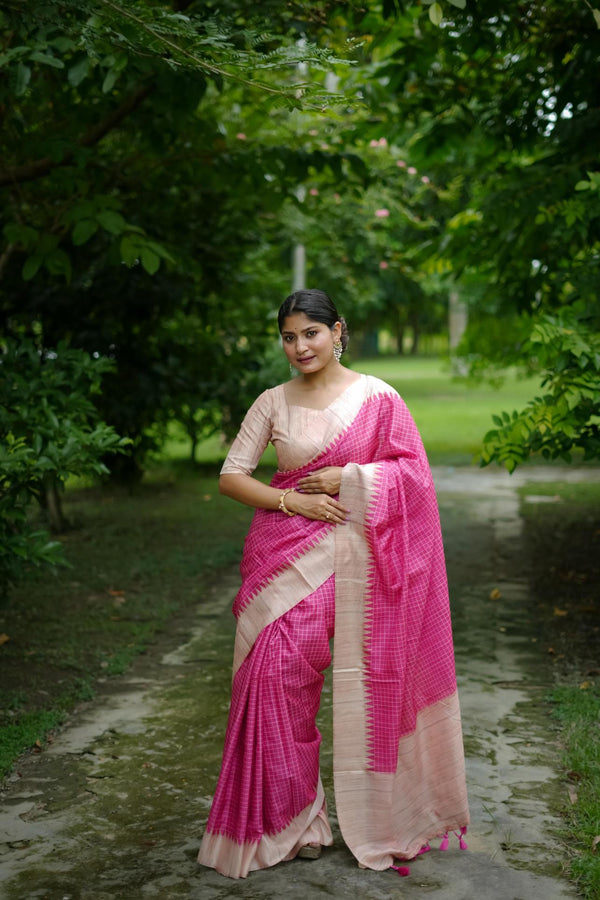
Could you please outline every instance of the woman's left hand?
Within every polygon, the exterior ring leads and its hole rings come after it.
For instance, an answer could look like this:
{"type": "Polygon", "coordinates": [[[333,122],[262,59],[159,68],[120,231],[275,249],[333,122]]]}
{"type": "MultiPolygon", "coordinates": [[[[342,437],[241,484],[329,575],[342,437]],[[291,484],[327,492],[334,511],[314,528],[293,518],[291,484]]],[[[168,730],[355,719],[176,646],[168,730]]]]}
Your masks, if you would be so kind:
{"type": "Polygon", "coordinates": [[[340,488],[343,469],[339,467],[330,466],[315,470],[298,481],[298,490],[305,493],[325,493],[331,496],[338,495],[340,488]]]}

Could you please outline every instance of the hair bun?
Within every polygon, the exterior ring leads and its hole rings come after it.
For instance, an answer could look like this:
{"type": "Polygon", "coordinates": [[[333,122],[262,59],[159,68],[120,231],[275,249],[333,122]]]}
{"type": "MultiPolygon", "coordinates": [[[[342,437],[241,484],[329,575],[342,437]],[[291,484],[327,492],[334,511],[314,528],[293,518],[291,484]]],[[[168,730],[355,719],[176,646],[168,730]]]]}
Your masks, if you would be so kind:
{"type": "Polygon", "coordinates": [[[341,325],[340,341],[342,345],[342,349],[345,353],[349,343],[349,333],[347,324],[345,319],[343,316],[339,316],[339,321],[341,325]]]}

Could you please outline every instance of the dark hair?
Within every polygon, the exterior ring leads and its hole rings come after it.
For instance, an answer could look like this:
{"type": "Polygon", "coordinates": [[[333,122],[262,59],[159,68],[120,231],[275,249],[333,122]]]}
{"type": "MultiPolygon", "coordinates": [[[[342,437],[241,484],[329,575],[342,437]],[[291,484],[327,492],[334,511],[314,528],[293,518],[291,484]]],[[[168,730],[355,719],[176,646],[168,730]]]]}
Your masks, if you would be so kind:
{"type": "Polygon", "coordinates": [[[293,313],[303,313],[312,321],[321,322],[332,328],[339,321],[342,327],[340,339],[343,351],[348,347],[349,335],[345,319],[339,315],[335,305],[326,293],[318,289],[303,289],[295,292],[288,296],[281,306],[278,312],[278,323],[280,334],[283,328],[284,320],[293,313]]]}

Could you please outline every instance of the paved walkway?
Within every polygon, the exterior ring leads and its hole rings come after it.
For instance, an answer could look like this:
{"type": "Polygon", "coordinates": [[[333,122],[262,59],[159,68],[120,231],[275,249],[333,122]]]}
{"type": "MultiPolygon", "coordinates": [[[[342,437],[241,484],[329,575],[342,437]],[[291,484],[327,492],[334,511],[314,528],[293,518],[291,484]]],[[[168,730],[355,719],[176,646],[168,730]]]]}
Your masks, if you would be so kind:
{"type": "MultiPolygon", "coordinates": [[[[551,682],[544,649],[538,640],[530,602],[526,560],[522,556],[516,484],[528,479],[549,480],[551,470],[528,470],[512,477],[501,471],[436,469],[451,589],[472,818],[468,852],[458,851],[456,841],[446,853],[435,850],[412,863],[410,878],[358,869],[343,843],[337,827],[331,781],[331,691],[327,682],[320,716],[324,747],[322,766],[336,844],[317,861],[296,860],[234,882],[197,866],[194,859],[218,769],[227,710],[233,630],[229,606],[237,585],[237,573],[231,573],[202,603],[193,634],[181,633],[178,644],[162,645],[136,662],[127,677],[106,681],[96,700],[81,707],[46,752],[25,758],[10,781],[0,812],[0,896],[6,900],[42,898],[49,900],[114,900],[118,898],[163,898],[271,900],[356,897],[360,900],[427,897],[449,900],[556,900],[578,896],[561,875],[566,852],[552,835],[557,823],[550,811],[550,802],[567,791],[558,774],[559,751],[540,705],[551,682]]],[[[582,477],[576,470],[566,470],[569,479],[582,477]]]]}

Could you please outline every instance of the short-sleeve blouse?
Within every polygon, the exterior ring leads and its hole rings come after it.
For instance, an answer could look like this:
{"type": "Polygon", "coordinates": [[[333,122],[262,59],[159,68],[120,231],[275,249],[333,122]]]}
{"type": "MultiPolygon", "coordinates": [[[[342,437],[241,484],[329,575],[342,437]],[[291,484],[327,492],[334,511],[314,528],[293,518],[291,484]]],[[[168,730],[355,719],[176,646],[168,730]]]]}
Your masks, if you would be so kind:
{"type": "Polygon", "coordinates": [[[262,393],[251,406],[231,447],[221,470],[221,474],[252,474],[269,442],[275,447],[279,471],[290,471],[305,465],[321,453],[335,437],[343,431],[353,420],[367,396],[376,392],[393,392],[392,388],[384,382],[372,376],[361,375],[324,409],[316,409],[287,403],[285,385],[281,384],[262,393]]]}

